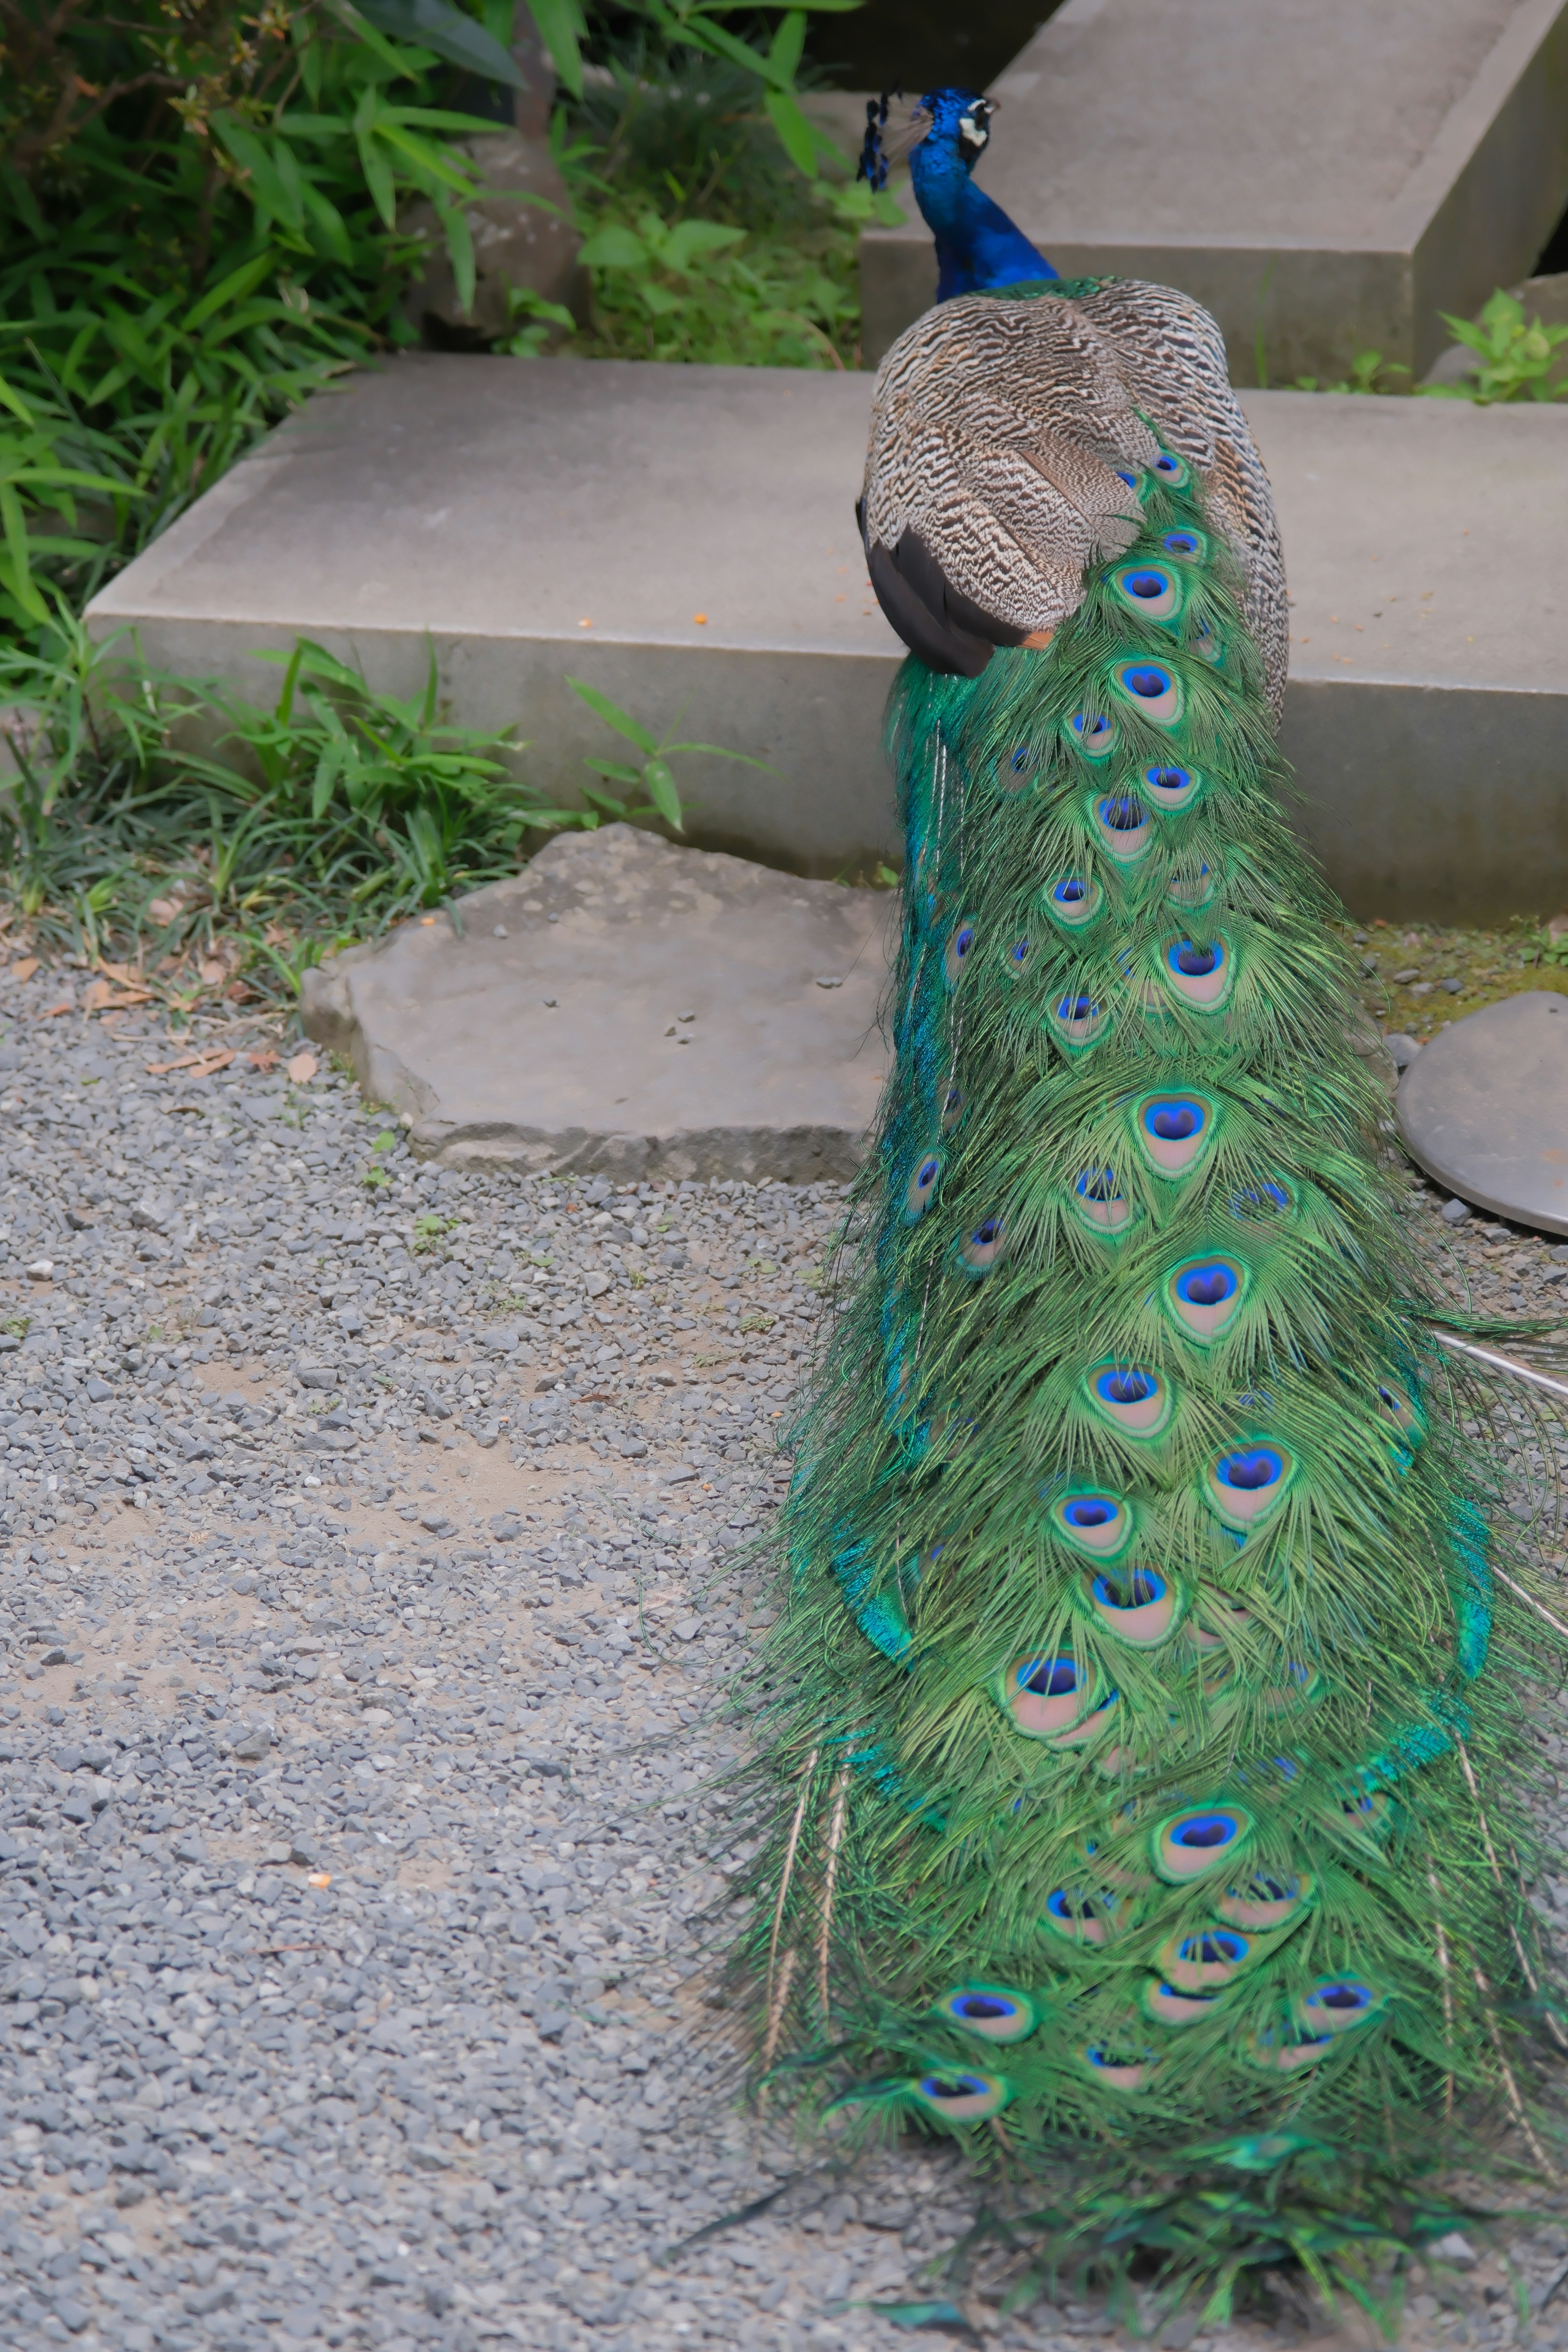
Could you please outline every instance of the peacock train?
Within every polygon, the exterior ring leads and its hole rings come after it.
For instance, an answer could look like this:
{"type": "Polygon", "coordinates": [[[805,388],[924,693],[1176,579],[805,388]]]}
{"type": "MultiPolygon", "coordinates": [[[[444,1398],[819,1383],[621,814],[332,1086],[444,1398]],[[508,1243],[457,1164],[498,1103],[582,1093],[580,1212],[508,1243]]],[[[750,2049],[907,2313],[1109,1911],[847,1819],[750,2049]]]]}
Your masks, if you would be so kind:
{"type": "Polygon", "coordinates": [[[873,586],[907,647],[887,728],[905,839],[901,933],[887,1013],[894,1052],[833,1338],[795,1429],[796,1475],[780,1523],[787,1601],[760,1665],[762,1843],[736,1971],[753,2006],[758,2084],[854,2133],[899,2125],[958,2137],[982,2170],[1051,2190],[1073,2227],[1172,2246],[1169,2199],[1259,2174],[1248,2210],[1310,2212],[1321,2248],[1415,2243],[1453,2221],[1436,2180],[1489,2147],[1542,2179],[1555,2176],[1551,2070],[1563,2020],[1526,1890],[1541,1864],[1534,1717],[1551,1699],[1567,1625],[1460,1420],[1476,1412],[1473,1364],[1444,1345],[1446,1310],[1412,1242],[1382,1093],[1351,1041],[1356,1008],[1342,917],[1288,824],[1276,732],[1287,667],[1285,573],[1269,491],[1211,317],[1179,291],[1109,278],[1064,280],[970,178],[993,111],[975,92],[936,90],[900,126],[874,107],[862,167],[879,185],[900,136],[941,268],[937,302],[890,349],[878,374],[860,520],[873,586]]]}

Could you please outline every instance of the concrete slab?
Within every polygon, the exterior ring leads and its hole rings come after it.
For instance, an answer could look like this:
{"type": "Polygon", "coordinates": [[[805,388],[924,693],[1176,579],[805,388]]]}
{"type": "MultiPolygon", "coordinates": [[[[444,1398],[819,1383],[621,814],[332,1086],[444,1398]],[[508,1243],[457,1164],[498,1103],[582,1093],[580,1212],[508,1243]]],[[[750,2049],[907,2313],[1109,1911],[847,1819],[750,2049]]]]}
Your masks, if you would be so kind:
{"type": "Polygon", "coordinates": [[[860,1159],[886,1065],[876,1010],[886,974],[884,929],[895,902],[890,894],[798,879],[728,856],[682,849],[626,825],[557,838],[518,877],[487,887],[459,901],[460,934],[445,915],[409,921],[381,943],[347,951],[306,976],[302,1009],[307,1034],[346,1054],[368,1097],[410,1116],[416,1152],[448,1162],[495,1161],[637,1177],[846,1180],[860,1159]]]}
{"type": "Polygon", "coordinates": [[[1437,1034],[1405,1071],[1397,1094],[1396,1120],[1407,1148],[1421,1165],[1460,1199],[1521,1223],[1558,1234],[1568,1234],[1568,997],[1531,991],[1484,1008],[1437,1034]]]}
{"type": "MultiPolygon", "coordinates": [[[[1568,8],[1563,0],[1300,0],[1292,6],[1259,6],[1255,0],[1067,0],[994,86],[1004,110],[977,177],[1064,275],[1110,271],[1175,284],[1202,300],[1222,323],[1237,383],[1258,383],[1260,344],[1269,382],[1343,379],[1356,352],[1373,347],[1422,374],[1448,340],[1438,313],[1470,314],[1493,289],[1526,276],[1545,245],[1568,197],[1568,8]]],[[[865,351],[875,358],[931,299],[935,277],[925,230],[916,223],[900,231],[868,231],[861,248],[865,351]]]]}
{"type": "MultiPolygon", "coordinates": [[[[611,740],[562,680],[582,675],[648,721],[752,754],[780,772],[707,761],[688,763],[692,839],[818,876],[857,871],[898,852],[889,790],[879,747],[881,709],[902,650],[870,598],[851,510],[863,467],[871,383],[866,375],[422,356],[401,360],[311,407],[230,474],[99,595],[88,613],[95,635],[133,624],[149,661],[269,697],[277,674],[249,656],[311,634],[389,691],[417,692],[433,644],[445,698],[458,719],[531,738],[523,766],[551,794],[573,793],[581,759],[611,740]]],[[[1284,743],[1299,772],[1301,827],[1358,914],[1479,921],[1568,904],[1568,670],[1561,656],[1568,589],[1568,408],[1248,393],[1244,403],[1275,486],[1295,604],[1284,743]]]]}

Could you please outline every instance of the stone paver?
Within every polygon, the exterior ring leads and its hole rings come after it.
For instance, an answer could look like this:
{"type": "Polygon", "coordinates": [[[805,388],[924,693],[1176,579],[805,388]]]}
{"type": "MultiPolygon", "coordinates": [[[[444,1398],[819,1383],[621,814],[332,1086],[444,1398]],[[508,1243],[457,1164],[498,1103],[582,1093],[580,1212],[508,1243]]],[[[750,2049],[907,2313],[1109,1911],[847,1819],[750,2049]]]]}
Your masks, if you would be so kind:
{"type": "MultiPolygon", "coordinates": [[[[951,2159],[914,2143],[842,2180],[731,2112],[730,2021],[704,2005],[689,1922],[728,1861],[723,1813],[704,1785],[745,1737],[723,1702],[772,1603],[744,1550],[784,1488],[776,1435],[819,1323],[822,1268],[843,1209],[837,1186],[638,1183],[424,1166],[330,1069],[302,1086],[243,1063],[195,1078],[158,1027],[85,1017],[86,974],[55,967],[0,994],[0,2345],[103,2352],[673,2352],[694,2342],[759,2352],[892,2352],[908,2333],[843,2304],[906,2293],[973,2210],[951,2159]],[[768,2210],[663,2264],[672,2242],[787,2183],[768,2210]]],[[[1554,1306],[1562,1270],[1543,1244],[1471,1217],[1450,1234],[1428,1192],[1414,1211],[1458,1252],[1480,1306],[1554,1306]]],[[[1418,2283],[1409,2343],[1511,2344],[1514,2291],[1492,2256],[1450,2283],[1418,2283]]],[[[1068,2291],[1011,2317],[970,2305],[984,2341],[1058,2352],[1115,2329],[1101,2306],[1068,2291]]],[[[1517,2222],[1503,2231],[1536,2305],[1568,2258],[1568,2233],[1517,2222]]],[[[1542,1501],[1532,1423],[1497,1417],[1519,1510],[1542,1501]]],[[[1275,2352],[1295,2330],[1195,2329],[1195,2352],[1275,2352]]],[[[1535,2344],[1568,2345],[1560,2296],[1540,2315],[1535,2344]]],[[[1568,1922],[1568,1880],[1544,1880],[1537,1904],[1568,1922]]],[[[1547,1724],[1542,1754],[1562,1770],[1568,1750],[1547,1724]]]]}
{"type": "Polygon", "coordinates": [[[634,1178],[847,1179],[861,1158],[886,1066],[876,1012],[886,977],[885,927],[895,902],[889,894],[809,882],[730,856],[684,849],[626,824],[557,838],[518,877],[491,885],[460,901],[460,934],[445,914],[405,922],[388,940],[345,952],[307,976],[302,1001],[306,1032],[347,1054],[371,1097],[408,1116],[415,1151],[451,1161],[500,1160],[634,1178]]]}

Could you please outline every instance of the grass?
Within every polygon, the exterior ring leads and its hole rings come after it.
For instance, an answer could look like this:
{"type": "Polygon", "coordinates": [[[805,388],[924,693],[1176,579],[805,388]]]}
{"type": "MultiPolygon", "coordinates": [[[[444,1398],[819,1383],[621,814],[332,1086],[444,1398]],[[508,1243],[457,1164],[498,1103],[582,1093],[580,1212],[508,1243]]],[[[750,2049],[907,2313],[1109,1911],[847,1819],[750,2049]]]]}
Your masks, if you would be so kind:
{"type": "Polygon", "coordinates": [[[303,640],[280,663],[279,695],[269,708],[145,670],[126,634],[95,646],[80,623],[62,618],[46,652],[0,647],[0,757],[8,751],[14,772],[0,784],[0,932],[14,955],[74,960],[100,974],[100,1011],[161,1004],[179,1029],[213,1010],[291,1011],[303,971],[324,956],[424,909],[454,907],[460,894],[510,873],[554,832],[616,820],[679,829],[684,813],[670,761],[697,747],[659,742],[630,714],[591,689],[586,698],[607,727],[647,754],[640,764],[590,761],[583,808],[559,808],[515,772],[522,747],[510,739],[452,725],[441,709],[433,653],[424,692],[407,699],[378,693],[323,649],[303,640]]]}

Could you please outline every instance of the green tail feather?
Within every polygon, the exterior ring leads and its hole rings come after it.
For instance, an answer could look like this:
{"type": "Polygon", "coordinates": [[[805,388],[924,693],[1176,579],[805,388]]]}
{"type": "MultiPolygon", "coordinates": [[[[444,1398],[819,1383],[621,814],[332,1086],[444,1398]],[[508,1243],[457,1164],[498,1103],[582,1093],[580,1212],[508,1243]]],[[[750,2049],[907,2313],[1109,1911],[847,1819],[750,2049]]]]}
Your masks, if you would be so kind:
{"type": "Polygon", "coordinates": [[[1281,815],[1279,763],[1229,556],[1192,483],[1147,479],[1138,544],[1088,579],[1083,604],[1047,652],[999,652],[975,681],[904,666],[889,725],[907,832],[903,939],[889,1008],[897,1057],[861,1198],[866,1232],[830,1358],[798,1433],[799,1469],[784,1515],[790,1600],[766,1659],[773,1696],[767,1771],[779,1811],[756,1867],[751,1970],[764,2063],[861,2129],[899,2122],[962,2134],[987,2162],[1029,2166],[1092,2144],[1099,2173],[1229,2134],[1261,2146],[1284,2128],[1393,2168],[1484,2114],[1516,2122],[1530,2099],[1545,1976],[1518,1882],[1533,1868],[1526,1756],[1542,1625],[1490,1573],[1506,1549],[1451,1410],[1458,1370],[1422,1334],[1423,1272],[1401,1236],[1398,1181],[1378,1142],[1384,1102],[1347,1041],[1354,994],[1328,898],[1281,815]]]}

